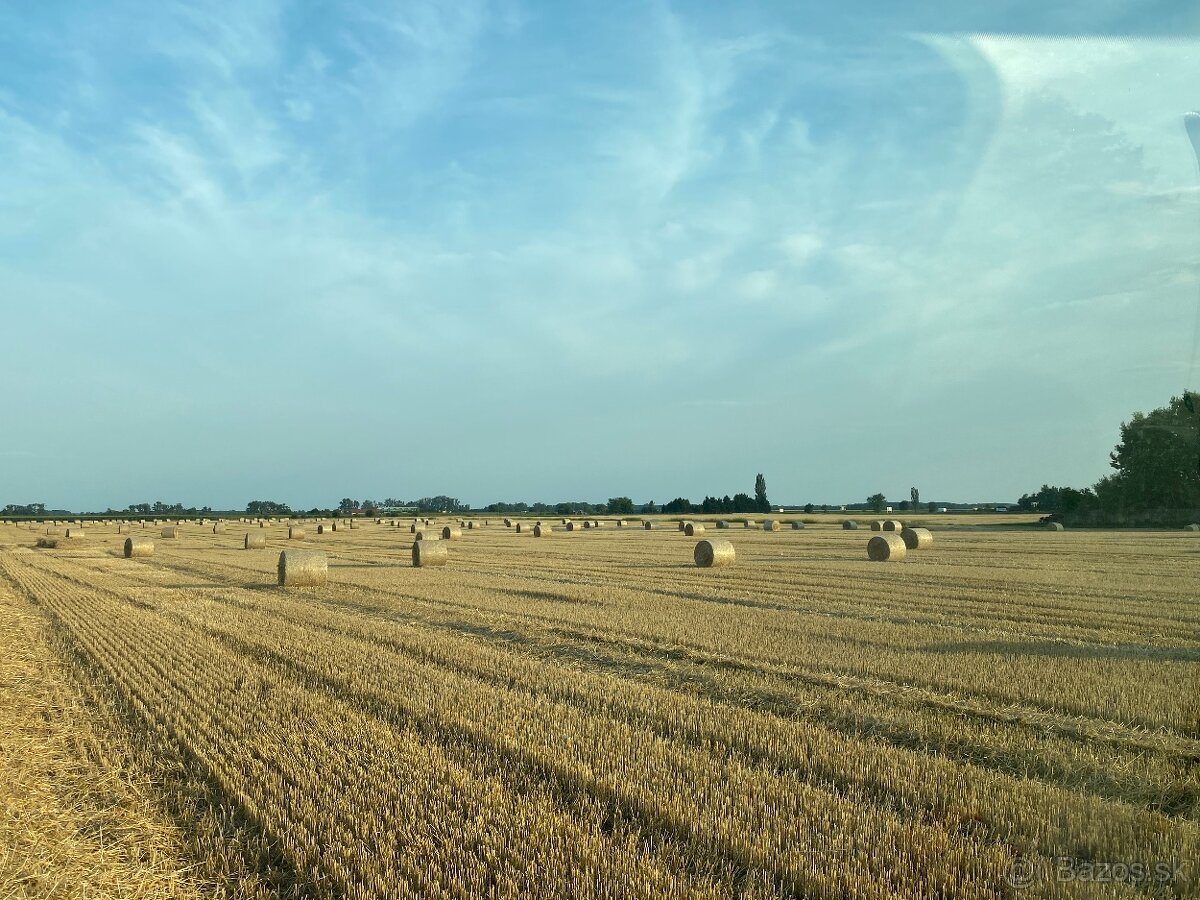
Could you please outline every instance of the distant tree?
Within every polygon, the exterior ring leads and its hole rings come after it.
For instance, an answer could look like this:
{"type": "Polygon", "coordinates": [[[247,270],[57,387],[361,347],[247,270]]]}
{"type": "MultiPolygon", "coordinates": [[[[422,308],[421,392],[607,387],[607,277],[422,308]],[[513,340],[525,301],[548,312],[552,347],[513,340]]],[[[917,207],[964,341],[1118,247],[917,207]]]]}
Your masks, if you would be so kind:
{"type": "Polygon", "coordinates": [[[1104,506],[1137,510],[1163,508],[1170,509],[1200,508],[1200,396],[1186,392],[1180,397],[1172,397],[1166,406],[1153,410],[1149,414],[1134,413],[1130,421],[1121,425],[1119,442],[1110,455],[1110,463],[1115,472],[1097,484],[1095,490],[1104,506]]]}
{"type": "Polygon", "coordinates": [[[679,497],[664,505],[662,510],[665,514],[688,513],[694,511],[691,502],[685,498],[679,497]]]}
{"type": "Polygon", "coordinates": [[[338,509],[342,514],[347,514],[357,509],[359,505],[358,502],[350,498],[343,498],[338,505],[338,509]]]}
{"type": "Polygon", "coordinates": [[[931,513],[935,512],[936,508],[936,503],[931,501],[926,504],[927,512],[931,513]]]}
{"type": "Polygon", "coordinates": [[[814,505],[810,502],[805,504],[804,509],[803,507],[805,513],[809,514],[813,513],[814,509],[814,505]]]}
{"type": "Polygon", "coordinates": [[[919,509],[920,497],[920,492],[915,486],[910,489],[910,494],[911,508],[915,510],[919,509]]]}
{"type": "Polygon", "coordinates": [[[608,499],[607,508],[607,513],[616,515],[631,514],[634,512],[634,504],[631,498],[627,497],[614,497],[608,499]]]}
{"type": "Polygon", "coordinates": [[[755,504],[758,512],[769,512],[771,508],[767,495],[765,477],[760,473],[756,475],[755,486],[755,504]]]}
{"type": "Polygon", "coordinates": [[[898,507],[900,511],[908,511],[911,507],[911,502],[908,500],[904,500],[899,502],[899,507],[898,507]]]}
{"type": "Polygon", "coordinates": [[[257,516],[265,516],[288,515],[292,512],[290,508],[287,504],[268,500],[253,500],[247,503],[246,510],[247,514],[257,516]]]}
{"type": "Polygon", "coordinates": [[[745,493],[741,493],[734,494],[732,512],[740,513],[751,512],[755,512],[759,510],[756,500],[745,493]]]}
{"type": "Polygon", "coordinates": [[[867,507],[878,514],[884,512],[886,505],[886,496],[882,493],[876,493],[868,497],[866,501],[867,507]]]}
{"type": "Polygon", "coordinates": [[[655,501],[651,500],[643,506],[642,513],[649,515],[653,515],[658,513],[659,509],[655,501]]]}

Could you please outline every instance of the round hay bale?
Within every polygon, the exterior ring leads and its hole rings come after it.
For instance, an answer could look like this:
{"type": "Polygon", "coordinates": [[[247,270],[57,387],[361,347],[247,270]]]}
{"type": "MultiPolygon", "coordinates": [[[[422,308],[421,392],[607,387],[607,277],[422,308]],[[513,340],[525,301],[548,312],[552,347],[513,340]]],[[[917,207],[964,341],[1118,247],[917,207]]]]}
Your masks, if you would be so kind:
{"type": "Polygon", "coordinates": [[[412,563],[414,567],[438,567],[447,565],[449,560],[449,547],[441,541],[428,541],[416,540],[412,548],[412,563]]]}
{"type": "Polygon", "coordinates": [[[570,520],[566,518],[562,518],[560,524],[566,525],[569,524],[570,520]]]}
{"type": "Polygon", "coordinates": [[[566,531],[571,532],[575,531],[577,526],[575,522],[571,521],[566,521],[566,531]]]}
{"type": "Polygon", "coordinates": [[[882,532],[884,529],[884,520],[876,520],[871,522],[870,527],[873,532],[882,532]]]}
{"type": "Polygon", "coordinates": [[[151,539],[144,537],[130,537],[125,540],[123,550],[125,558],[146,557],[153,555],[154,549],[154,545],[151,539]]]}
{"type": "Polygon", "coordinates": [[[778,532],[781,528],[780,520],[770,519],[768,520],[764,520],[763,525],[763,530],[770,532],[778,532]]]}
{"type": "Polygon", "coordinates": [[[459,528],[453,528],[449,526],[446,526],[442,529],[441,536],[443,540],[457,540],[462,538],[462,530],[459,528]]]}
{"type": "Polygon", "coordinates": [[[904,526],[901,521],[892,519],[894,520],[885,520],[883,523],[883,532],[894,532],[899,533],[903,531],[904,526]]]}
{"type": "Polygon", "coordinates": [[[380,526],[383,522],[382,518],[376,518],[375,520],[375,524],[380,526]]]}
{"type": "Polygon", "coordinates": [[[282,586],[314,586],[326,584],[328,576],[328,560],[324,551],[312,550],[285,550],[280,553],[277,566],[278,576],[278,584],[282,586]]]}
{"type": "Polygon", "coordinates": [[[296,526],[290,526],[288,530],[288,536],[289,540],[302,539],[306,538],[306,529],[296,526]]]}
{"type": "Polygon", "coordinates": [[[244,549],[262,549],[266,547],[266,539],[264,535],[259,534],[247,533],[244,540],[244,549]]]}
{"type": "Polygon", "coordinates": [[[76,526],[67,528],[66,533],[66,538],[82,538],[86,536],[84,529],[76,526]]]}
{"type": "Polygon", "coordinates": [[[697,567],[725,567],[732,564],[735,560],[735,550],[733,546],[728,540],[720,539],[706,539],[698,542],[694,549],[694,560],[697,567]]]}
{"type": "Polygon", "coordinates": [[[1200,523],[1193,523],[1186,526],[1184,530],[1194,532],[1200,532],[1200,523]]]}
{"type": "Polygon", "coordinates": [[[794,530],[803,530],[805,527],[805,523],[798,521],[791,521],[791,528],[794,530]]]}
{"type": "Polygon", "coordinates": [[[590,529],[594,526],[590,520],[585,520],[583,523],[583,529],[590,529]]]}
{"type": "Polygon", "coordinates": [[[552,532],[551,528],[538,523],[533,529],[533,536],[539,538],[551,536],[552,532]]]}
{"type": "Polygon", "coordinates": [[[410,533],[416,534],[418,530],[418,524],[414,522],[410,526],[410,533]]]}
{"type": "Polygon", "coordinates": [[[842,522],[842,530],[857,530],[859,527],[858,522],[854,520],[847,519],[842,522]]]}
{"type": "Polygon", "coordinates": [[[868,541],[868,557],[874,561],[897,561],[905,558],[907,549],[900,535],[893,532],[874,536],[868,541]]]}
{"type": "Polygon", "coordinates": [[[901,532],[901,537],[905,545],[907,550],[922,550],[927,549],[933,545],[933,535],[927,528],[917,528],[905,527],[901,532]]]}
{"type": "Polygon", "coordinates": [[[415,532],[414,539],[416,541],[421,541],[425,540],[434,541],[438,540],[438,536],[434,535],[430,532],[428,536],[426,535],[427,529],[423,529],[415,532]]]}
{"type": "Polygon", "coordinates": [[[218,522],[213,524],[212,529],[213,533],[216,534],[224,533],[226,530],[226,526],[222,523],[218,522]]]}
{"type": "Polygon", "coordinates": [[[316,531],[317,535],[323,535],[327,529],[327,526],[323,524],[318,524],[316,531]]]}
{"type": "Polygon", "coordinates": [[[117,531],[117,535],[124,534],[130,534],[130,525],[119,525],[117,531]]]}
{"type": "Polygon", "coordinates": [[[600,528],[602,523],[598,520],[593,520],[592,525],[593,528],[600,528]]]}
{"type": "Polygon", "coordinates": [[[338,531],[338,524],[335,522],[330,525],[330,529],[333,533],[334,532],[338,531]]]}
{"type": "Polygon", "coordinates": [[[473,530],[477,528],[476,522],[472,520],[473,521],[468,521],[467,526],[468,530],[473,530]]]}
{"type": "Polygon", "coordinates": [[[730,526],[729,522],[725,520],[718,520],[715,524],[716,528],[721,530],[728,529],[730,526]]]}
{"type": "Polygon", "coordinates": [[[626,520],[622,519],[618,519],[616,522],[616,527],[622,528],[626,526],[626,520]]]}
{"type": "Polygon", "coordinates": [[[653,521],[646,520],[643,524],[645,530],[653,530],[653,521]]]}
{"type": "Polygon", "coordinates": [[[161,537],[165,539],[176,539],[178,536],[178,530],[177,526],[170,526],[162,528],[161,532],[161,537]]]}
{"type": "Polygon", "coordinates": [[[354,520],[350,520],[348,523],[348,529],[353,530],[358,528],[354,520]]]}
{"type": "Polygon", "coordinates": [[[692,537],[704,533],[705,530],[704,525],[692,522],[686,523],[684,532],[686,536],[692,537]]]}
{"type": "Polygon", "coordinates": [[[49,536],[61,537],[64,533],[63,529],[56,526],[47,526],[44,533],[49,536]]]}
{"type": "Polygon", "coordinates": [[[743,522],[743,528],[752,528],[757,526],[757,522],[752,519],[744,519],[743,522]]]}
{"type": "Polygon", "coordinates": [[[506,518],[502,520],[506,527],[513,527],[513,522],[511,518],[506,518]]]}
{"type": "Polygon", "coordinates": [[[686,527],[688,523],[686,520],[679,520],[677,523],[677,529],[678,531],[686,533],[686,527]]]}
{"type": "Polygon", "coordinates": [[[1062,523],[1056,522],[1050,522],[1046,524],[1046,530],[1058,532],[1064,531],[1064,527],[1062,523]]]}
{"type": "Polygon", "coordinates": [[[515,529],[516,533],[522,533],[522,523],[518,522],[515,526],[515,529]]]}

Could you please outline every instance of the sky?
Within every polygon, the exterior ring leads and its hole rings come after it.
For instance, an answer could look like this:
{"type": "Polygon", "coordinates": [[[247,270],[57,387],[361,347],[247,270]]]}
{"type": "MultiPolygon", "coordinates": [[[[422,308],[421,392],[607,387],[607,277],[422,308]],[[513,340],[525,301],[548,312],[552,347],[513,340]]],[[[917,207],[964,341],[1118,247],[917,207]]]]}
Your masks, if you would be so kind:
{"type": "Polygon", "coordinates": [[[157,500],[226,509],[269,498],[303,509],[353,499],[451,494],[467,502],[694,498],[750,491],[762,471],[773,502],[854,503],[879,490],[891,498],[1011,500],[1046,483],[1085,486],[1105,474],[1121,422],[1200,385],[1200,169],[1182,118],[1200,105],[1200,5],[1111,0],[1056,4],[859,3],[399,2],[69,2],[0,4],[0,502],[95,510],[157,500]]]}

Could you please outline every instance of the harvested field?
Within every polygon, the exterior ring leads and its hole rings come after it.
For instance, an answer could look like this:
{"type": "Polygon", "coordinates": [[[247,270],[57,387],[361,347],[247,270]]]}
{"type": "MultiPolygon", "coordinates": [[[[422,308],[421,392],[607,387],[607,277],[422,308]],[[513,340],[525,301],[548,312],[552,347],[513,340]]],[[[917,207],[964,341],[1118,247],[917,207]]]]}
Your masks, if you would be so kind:
{"type": "MultiPolygon", "coordinates": [[[[868,530],[843,531],[840,515],[811,518],[805,530],[728,530],[738,563],[723,569],[696,567],[693,539],[667,526],[562,531],[549,541],[500,527],[464,530],[449,567],[413,567],[409,532],[370,523],[289,542],[328,554],[328,583],[303,589],[277,587],[276,553],[245,553],[241,538],[186,524],[148,558],[122,558],[123,536],[98,533],[68,550],[32,550],[34,532],[0,525],[0,585],[48,635],[62,658],[64,687],[104,697],[113,746],[137,746],[135,782],[171,786],[162,800],[202,876],[231,892],[332,897],[782,897],[829,898],[1010,897],[1014,860],[1034,867],[1029,896],[1195,896],[1200,841],[1200,692],[1181,687],[1200,683],[1200,565],[1195,536],[1184,532],[1094,532],[940,527],[935,516],[912,519],[935,532],[934,545],[885,567],[867,560],[868,530]],[[1087,862],[1179,861],[1171,881],[1148,886],[1053,882],[1055,856],[1087,862]]],[[[270,547],[286,541],[287,526],[266,526],[270,547]]]]}

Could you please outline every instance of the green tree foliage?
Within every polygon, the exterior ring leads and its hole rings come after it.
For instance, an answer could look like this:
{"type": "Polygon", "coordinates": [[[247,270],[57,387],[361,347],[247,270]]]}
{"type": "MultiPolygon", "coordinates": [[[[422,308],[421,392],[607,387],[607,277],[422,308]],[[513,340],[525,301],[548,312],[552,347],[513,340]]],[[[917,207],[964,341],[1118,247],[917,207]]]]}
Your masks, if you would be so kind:
{"type": "Polygon", "coordinates": [[[290,515],[292,511],[287,504],[268,500],[251,500],[246,507],[246,511],[248,515],[263,516],[290,515]]]}
{"type": "Polygon", "coordinates": [[[634,504],[632,499],[628,497],[615,497],[609,499],[607,505],[607,510],[609,514],[632,514],[634,511],[634,504]]]}
{"type": "Polygon", "coordinates": [[[886,496],[882,493],[876,493],[868,497],[866,501],[868,508],[877,513],[881,513],[885,510],[886,504],[886,496]]]}
{"type": "Polygon", "coordinates": [[[1098,482],[1094,488],[1102,506],[1131,509],[1176,509],[1200,507],[1200,397],[1186,394],[1181,397],[1172,397],[1167,406],[1153,410],[1148,414],[1134,413],[1130,421],[1122,424],[1119,443],[1109,456],[1114,474],[1098,482]]]}
{"type": "Polygon", "coordinates": [[[763,473],[756,474],[755,487],[755,505],[756,511],[763,512],[769,512],[771,508],[767,495],[765,478],[763,473]]]}

